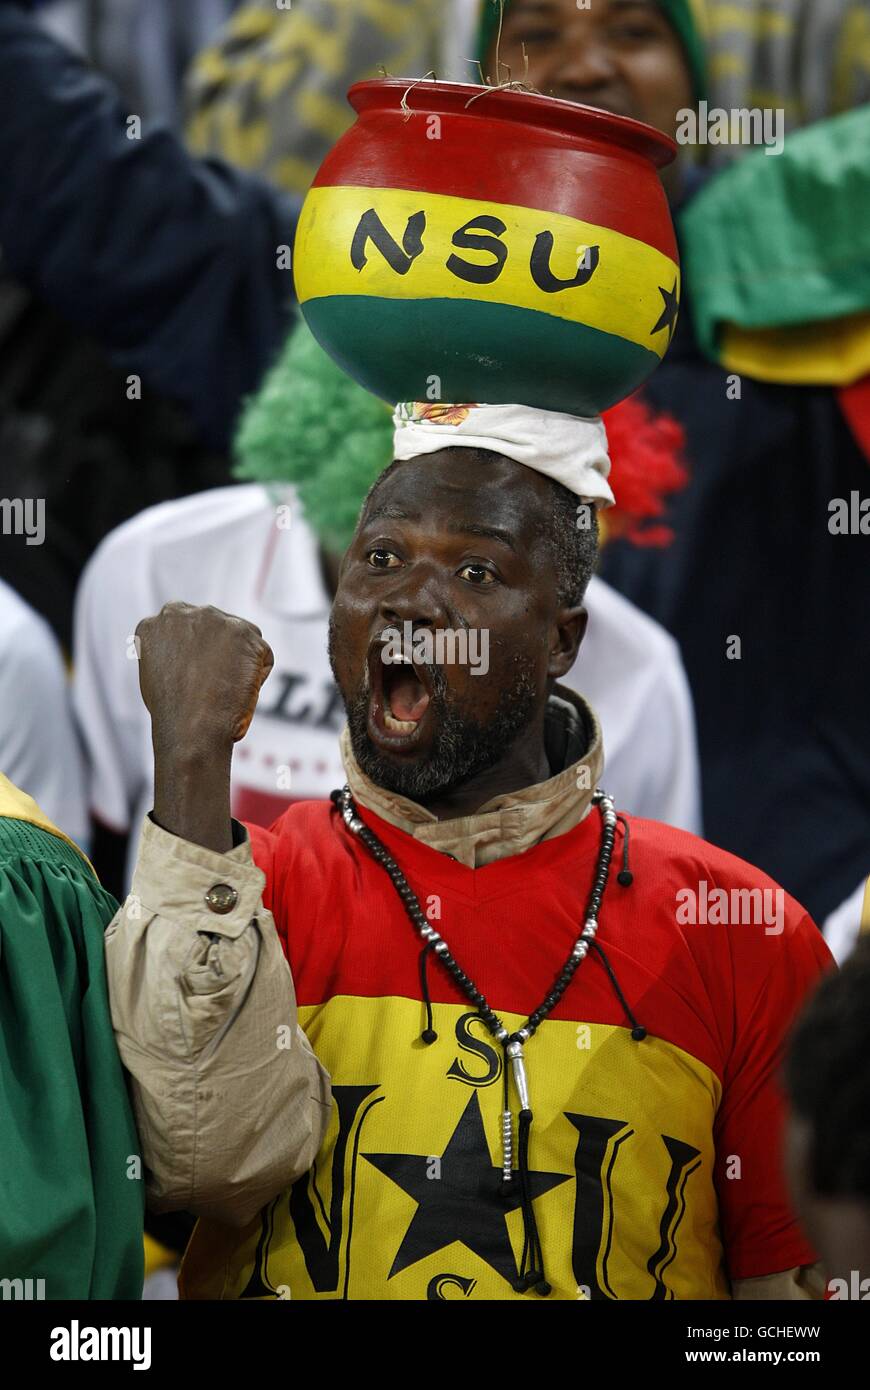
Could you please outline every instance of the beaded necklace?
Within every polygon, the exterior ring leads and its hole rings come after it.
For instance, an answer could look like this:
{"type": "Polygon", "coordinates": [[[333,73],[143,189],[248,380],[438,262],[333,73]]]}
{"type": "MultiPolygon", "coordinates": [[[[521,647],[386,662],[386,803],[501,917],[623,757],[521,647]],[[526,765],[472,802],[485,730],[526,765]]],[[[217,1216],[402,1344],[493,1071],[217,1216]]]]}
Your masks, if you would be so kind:
{"type": "MultiPolygon", "coordinates": [[[[560,1000],[591,947],[597,950],[621,1001],[633,1023],[631,1038],[641,1042],[647,1031],[634,1020],[603,951],[596,941],[600,908],[607,885],[614,845],[617,818],[612,799],[602,790],[596,790],[591,800],[601,814],[602,832],[595,874],[582,930],[550,992],[517,1032],[510,1034],[481,991],[455,960],[444,937],[431,925],[399,865],[373,831],[360,818],[348,786],[330,793],[349,830],[387,872],[411,921],[424,943],[421,959],[421,974],[430,1022],[422,1035],[424,1043],[434,1042],[437,1036],[431,1026],[431,1012],[425,980],[425,965],[431,950],[472,1004],[494,1038],[501,1044],[505,1054],[504,1078],[505,1099],[502,1117],[502,1181],[505,1189],[519,1180],[524,1227],[524,1245],[518,1278],[513,1285],[517,1292],[535,1291],[544,1297],[552,1291],[545,1277],[543,1257],[533,1205],[528,1162],[529,1133],[533,1117],[525,1068],[524,1047],[560,1000]],[[519,1104],[516,1179],[513,1168],[513,1118],[509,1102],[508,1062],[519,1104]]],[[[631,883],[631,875],[625,867],[618,877],[621,883],[631,883]]]]}

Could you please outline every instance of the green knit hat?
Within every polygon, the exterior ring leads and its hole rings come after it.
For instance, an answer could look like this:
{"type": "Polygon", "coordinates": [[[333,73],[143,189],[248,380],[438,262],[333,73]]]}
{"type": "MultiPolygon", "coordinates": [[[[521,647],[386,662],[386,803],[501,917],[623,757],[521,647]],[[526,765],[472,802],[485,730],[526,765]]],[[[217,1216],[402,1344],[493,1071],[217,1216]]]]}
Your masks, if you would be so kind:
{"type": "MultiPolygon", "coordinates": [[[[695,99],[699,100],[705,97],[707,90],[707,61],[703,37],[704,7],[705,0],[657,0],[678,36],[683,46],[692,77],[695,99]]],[[[478,57],[482,64],[498,29],[501,0],[482,0],[482,10],[478,41],[478,57]]],[[[504,0],[504,10],[507,10],[510,0],[504,0]]]]}

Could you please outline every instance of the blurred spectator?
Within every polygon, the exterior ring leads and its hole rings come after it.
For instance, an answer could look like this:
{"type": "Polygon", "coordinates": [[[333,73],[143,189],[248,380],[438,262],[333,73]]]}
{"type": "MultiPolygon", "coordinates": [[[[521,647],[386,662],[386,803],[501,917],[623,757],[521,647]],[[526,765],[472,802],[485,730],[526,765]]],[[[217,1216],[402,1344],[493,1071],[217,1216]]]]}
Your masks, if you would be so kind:
{"type": "MultiPolygon", "coordinates": [[[[56,642],[45,622],[4,583],[0,580],[0,771],[42,806],[47,816],[69,837],[85,847],[89,844],[89,827],[82,760],[72,714],[65,670],[56,642]]],[[[3,546],[10,544],[4,535],[3,546]]]]}
{"type": "Polygon", "coordinates": [[[440,65],[442,25],[450,19],[451,7],[436,0],[382,0],[362,6],[355,0],[309,0],[286,9],[277,9],[274,0],[248,0],[212,45],[199,55],[188,76],[188,140],[194,152],[225,158],[241,167],[264,174],[285,189],[304,194],[325,154],[354,118],[345,94],[354,81],[378,76],[382,67],[393,75],[419,75],[440,65]]]}
{"type": "MultiPolygon", "coordinates": [[[[761,108],[783,109],[786,133],[799,127],[848,110],[870,100],[870,6],[866,0],[728,0],[703,0],[707,11],[710,84],[710,105],[726,109],[761,108]]],[[[719,166],[746,152],[744,146],[709,146],[710,164],[719,166]]]]}
{"type": "MultiPolygon", "coordinates": [[[[0,1094],[4,1099],[0,1111],[0,1250],[4,1280],[33,1281],[32,1290],[17,1297],[54,1300],[137,1299],[142,1295],[144,1182],[138,1140],[113,1031],[106,987],[103,934],[118,908],[76,845],[53,824],[36,802],[0,773],[0,1094]]],[[[38,682],[17,691],[18,708],[39,700],[38,682]]],[[[30,734],[51,740],[50,711],[43,711],[43,725],[30,734]]],[[[3,1299],[17,1296],[4,1286],[3,1299]]]]}
{"type": "Polygon", "coordinates": [[[204,448],[184,409],[130,383],[125,373],[110,364],[102,350],[11,278],[0,274],[0,455],[3,461],[3,490],[6,497],[38,499],[44,507],[44,542],[30,547],[21,538],[3,537],[0,547],[0,576],[47,620],[67,651],[71,647],[73,596],[82,567],[104,535],[128,517],[153,502],[222,483],[230,476],[225,456],[204,448]]]}
{"type": "Polygon", "coordinates": [[[67,42],[114,81],[129,112],[138,114],[145,123],[164,122],[177,127],[181,119],[180,98],[183,76],[192,59],[239,4],[237,0],[149,0],[144,4],[139,0],[55,0],[38,13],[45,29],[67,42]]]}
{"type": "Polygon", "coordinates": [[[785,1150],[795,1205],[810,1240],[819,1252],[828,1280],[828,1296],[838,1300],[870,1298],[870,1006],[870,939],[864,937],[840,970],[824,979],[800,1017],[787,1055],[786,1087],[792,1107],[785,1150]]]}
{"type": "MultiPolygon", "coordinates": [[[[363,11],[354,0],[312,0],[279,12],[273,0],[249,0],[194,62],[187,78],[188,136],[194,151],[226,158],[244,168],[267,175],[282,187],[304,194],[329,147],[352,122],[345,94],[352,82],[377,75],[382,66],[392,75],[418,76],[431,69],[448,80],[478,82],[474,43],[480,16],[496,0],[381,0],[377,8],[363,11]]],[[[786,132],[870,100],[870,6],[862,0],[690,0],[707,44],[710,108],[772,108],[783,111],[786,132]]],[[[745,145],[707,145],[704,161],[716,168],[745,153],[745,145]]],[[[522,77],[522,68],[511,71],[512,78],[522,77]]]]}
{"type": "Polygon", "coordinates": [[[242,398],[255,388],[286,335],[294,315],[292,277],[285,252],[292,239],[300,201],[219,161],[195,160],[167,129],[130,137],[127,110],[108,82],[40,29],[18,3],[0,0],[0,165],[4,172],[0,201],[0,240],[9,270],[67,319],[99,340],[125,374],[141,375],[141,384],[186,406],[203,439],[218,451],[227,448],[242,398]]]}
{"type": "MultiPolygon", "coordinates": [[[[769,109],[782,112],[785,134],[805,125],[851,109],[870,100],[870,6],[866,0],[687,0],[707,51],[707,85],[703,96],[711,110],[769,109]]],[[[719,168],[746,154],[746,144],[709,145],[694,152],[710,167],[719,168]]],[[[458,0],[465,10],[483,14],[494,9],[499,0],[458,0]]],[[[522,77],[522,64],[512,63],[512,77],[522,77]]],[[[515,6],[516,0],[505,0],[505,12],[515,6]]],[[[545,25],[548,9],[539,7],[545,25]]]]}

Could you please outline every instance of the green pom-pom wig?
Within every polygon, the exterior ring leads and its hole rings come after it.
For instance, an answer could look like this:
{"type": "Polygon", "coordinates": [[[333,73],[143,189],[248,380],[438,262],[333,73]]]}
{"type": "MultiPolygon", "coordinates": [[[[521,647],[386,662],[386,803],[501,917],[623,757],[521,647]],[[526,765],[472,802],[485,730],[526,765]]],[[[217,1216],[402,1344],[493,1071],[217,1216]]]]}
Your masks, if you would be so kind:
{"type": "Polygon", "coordinates": [[[347,376],[318,344],[303,320],[299,321],[256,395],[245,406],[235,438],[236,478],[268,484],[291,484],[296,488],[306,519],[327,551],[340,554],[349,546],[366,492],[393,457],[393,429],[390,409],[347,376]]]}

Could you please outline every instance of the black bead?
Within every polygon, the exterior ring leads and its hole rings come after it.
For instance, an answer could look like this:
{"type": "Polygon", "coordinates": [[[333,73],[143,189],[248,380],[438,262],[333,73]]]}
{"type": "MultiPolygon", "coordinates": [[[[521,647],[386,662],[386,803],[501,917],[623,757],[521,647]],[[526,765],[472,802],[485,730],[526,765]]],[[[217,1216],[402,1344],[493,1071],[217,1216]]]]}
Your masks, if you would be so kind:
{"type": "MultiPolygon", "coordinates": [[[[413,890],[395,860],[368,827],[363,826],[356,834],[376,861],[383,866],[397,891],[410,921],[420,933],[425,933],[430,925],[413,890]]],[[[615,839],[615,827],[604,823],[604,803],[599,793],[592,799],[599,806],[602,822],[600,849],[585,918],[597,924],[603,895],[607,888],[615,839]]],[[[503,1030],[503,1024],[473,981],[461,968],[447,950],[438,952],[442,965],[465,995],[476,1007],[479,1015],[494,1036],[503,1030]]],[[[550,991],[540,1006],[532,1013],[524,1026],[529,1038],[535,1034],[540,1024],[559,1001],[572,980],[581,960],[569,956],[550,991]]],[[[540,1271],[534,1270],[514,1286],[522,1292],[533,1286],[545,1297],[552,1290],[540,1271]]],[[[332,800],[343,809],[357,810],[349,792],[332,794],[332,800]]],[[[637,1024],[632,1030],[631,1037],[638,1042],[647,1036],[646,1029],[637,1024]]],[[[622,869],[617,879],[624,887],[633,880],[630,872],[622,869]]],[[[428,1045],[438,1037],[434,1030],[426,1029],[421,1036],[428,1045]]]]}
{"type": "Polygon", "coordinates": [[[425,1044],[430,1045],[436,1041],[438,1036],[437,1033],[433,1029],[427,1028],[422,1032],[421,1036],[422,1040],[425,1044]]]}

